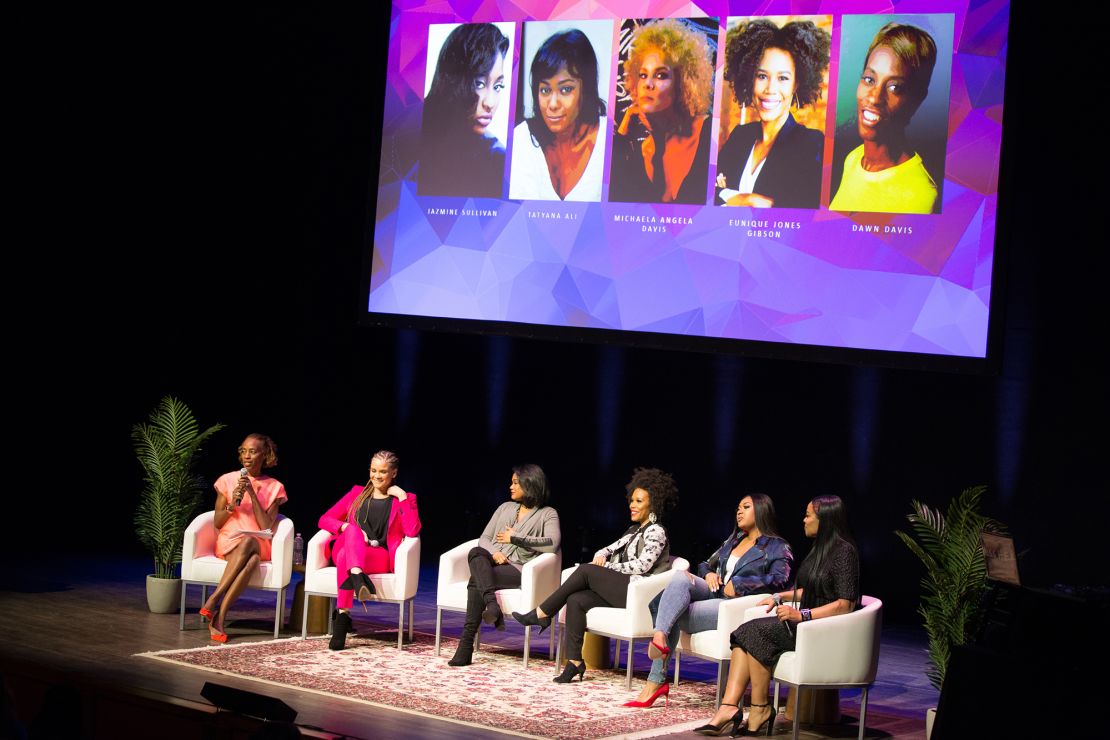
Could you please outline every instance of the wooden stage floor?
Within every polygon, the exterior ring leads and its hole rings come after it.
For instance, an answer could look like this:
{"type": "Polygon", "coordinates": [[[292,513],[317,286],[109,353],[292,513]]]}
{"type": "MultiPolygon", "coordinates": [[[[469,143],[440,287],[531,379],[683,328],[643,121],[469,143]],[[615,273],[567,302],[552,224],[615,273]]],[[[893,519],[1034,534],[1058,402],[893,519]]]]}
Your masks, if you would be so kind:
{"type": "MultiPolygon", "coordinates": [[[[132,656],[139,652],[210,645],[207,630],[196,629],[199,588],[192,586],[185,632],[178,629],[178,614],[156,615],[146,609],[144,583],[149,567],[145,561],[107,559],[62,565],[6,563],[0,578],[0,671],[25,724],[38,709],[49,685],[72,684],[97,687],[111,699],[100,706],[118,706],[125,715],[131,702],[160,703],[187,711],[212,710],[199,692],[211,673],[132,656]]],[[[319,730],[316,737],[383,738],[387,737],[462,738],[515,737],[503,733],[390,710],[221,675],[217,682],[278,698],[298,711],[297,724],[319,730]]],[[[923,739],[925,709],[936,704],[937,695],[924,678],[924,634],[914,629],[887,627],[883,634],[879,674],[869,702],[867,738],[923,739]]],[[[233,610],[228,630],[234,642],[272,638],[273,594],[249,591],[233,610]]],[[[435,634],[435,568],[424,568],[415,609],[416,630],[435,634]]],[[[383,606],[355,619],[359,631],[396,629],[396,611],[383,606]]],[[[682,664],[682,680],[715,681],[715,665],[689,658],[682,664]]],[[[522,648],[522,631],[510,628],[503,633],[483,632],[483,643],[522,648]]],[[[801,733],[807,737],[855,737],[855,722],[801,733]]],[[[445,632],[455,637],[461,631],[462,615],[444,613],[445,632]]],[[[858,706],[855,693],[842,692],[842,706],[854,715],[858,706]]],[[[97,731],[94,736],[139,737],[134,730],[97,731]]],[[[636,664],[638,679],[645,675],[649,663],[640,649],[636,664]]],[[[532,644],[540,659],[546,659],[547,635],[532,644]]],[[[112,717],[98,717],[92,726],[111,727],[112,717]]],[[[174,735],[157,729],[149,734],[167,740],[174,735]]],[[[690,732],[672,736],[698,737],[690,732]]]]}

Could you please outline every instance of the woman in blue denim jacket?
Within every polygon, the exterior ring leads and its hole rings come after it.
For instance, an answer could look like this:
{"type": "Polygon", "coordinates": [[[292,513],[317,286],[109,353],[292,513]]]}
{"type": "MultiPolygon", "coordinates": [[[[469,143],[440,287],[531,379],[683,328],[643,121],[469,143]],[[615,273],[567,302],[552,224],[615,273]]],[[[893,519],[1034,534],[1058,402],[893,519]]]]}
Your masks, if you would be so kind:
{"type": "Polygon", "coordinates": [[[718,606],[726,599],[752,594],[777,592],[790,582],[793,557],[789,544],[778,535],[776,514],[771,497],[757,493],[743,497],[736,513],[736,527],[731,535],[711,557],[698,565],[698,576],[676,571],[667,587],[649,605],[654,618],[655,632],[648,650],[653,662],[647,683],[636,700],[625,705],[634,707],[646,707],[669,692],[666,663],[678,640],[680,631],[691,633],[716,628],[718,606]]]}

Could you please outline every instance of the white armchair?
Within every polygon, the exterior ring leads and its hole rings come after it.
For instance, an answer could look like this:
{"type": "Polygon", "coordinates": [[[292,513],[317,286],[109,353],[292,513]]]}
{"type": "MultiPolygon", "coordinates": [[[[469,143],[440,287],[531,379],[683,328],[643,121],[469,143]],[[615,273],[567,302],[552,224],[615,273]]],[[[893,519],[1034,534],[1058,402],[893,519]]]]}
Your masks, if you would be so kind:
{"type": "MultiPolygon", "coordinates": [[[[186,596],[188,585],[193,584],[201,585],[201,601],[207,600],[207,588],[218,584],[227,563],[215,555],[216,532],[213,511],[207,511],[196,517],[185,531],[181,567],[182,585],[180,607],[179,628],[184,630],[186,596]]],[[[285,592],[291,579],[292,569],[294,529],[293,521],[279,514],[273,537],[271,560],[261,562],[248,587],[277,592],[274,625],[274,637],[278,637],[284,614],[285,592]]]]}
{"type": "MultiPolygon", "coordinates": [[[[882,601],[864,595],[861,599],[861,608],[851,613],[796,624],[796,649],[780,656],[772,676],[775,683],[775,711],[778,707],[778,684],[783,683],[797,687],[799,707],[802,688],[862,688],[858,738],[863,740],[869,687],[874,681],[877,673],[880,639],[882,601]]],[[[749,618],[765,616],[763,606],[748,612],[749,618]]],[[[795,740],[799,737],[799,723],[796,716],[792,731],[795,740]]]]}
{"type": "Polygon", "coordinates": [[[755,611],[750,616],[747,611],[752,608],[769,594],[753,594],[723,601],[718,607],[716,628],[693,633],[681,632],[675,652],[674,684],[678,686],[680,674],[681,658],[683,653],[706,660],[716,662],[718,666],[717,685],[717,699],[718,705],[722,698],[731,656],[730,634],[743,622],[754,617],[755,611]]]}
{"type": "MultiPolygon", "coordinates": [[[[394,573],[368,574],[377,592],[371,599],[378,602],[398,604],[398,649],[402,649],[404,632],[406,605],[408,609],[408,637],[411,642],[413,635],[413,603],[418,589],[420,554],[420,537],[405,537],[395,552],[394,573]]],[[[330,563],[325,550],[327,541],[331,534],[325,530],[319,530],[306,545],[305,560],[304,592],[306,597],[310,595],[325,597],[334,601],[337,596],[337,579],[336,566],[330,563]]],[[[302,640],[307,636],[308,605],[302,611],[302,640]]],[[[328,634],[332,628],[332,609],[329,609],[328,634]]]]}
{"type": "MultiPolygon", "coordinates": [[[[521,589],[501,589],[496,592],[496,598],[503,613],[510,616],[513,611],[527,612],[535,608],[558,587],[561,561],[561,553],[543,553],[523,565],[521,576],[521,589]]],[[[478,540],[473,538],[440,555],[438,579],[435,654],[440,655],[442,623],[442,612],[447,611],[466,612],[467,586],[470,576],[467,556],[471,549],[478,546],[478,540]]],[[[528,665],[530,653],[530,634],[532,627],[528,625],[525,629],[524,654],[524,668],[528,665]]],[[[549,659],[554,651],[554,630],[549,640],[549,659]]],[[[481,629],[475,634],[475,649],[479,648],[481,629]]]]}
{"type": "MultiPolygon", "coordinates": [[[[626,678],[627,687],[631,689],[634,644],[636,640],[650,638],[654,631],[653,621],[648,606],[652,599],[664,589],[675,571],[688,571],[690,564],[685,558],[671,556],[671,570],[629,582],[626,598],[626,606],[622,608],[610,607],[594,607],[587,612],[587,631],[618,640],[614,665],[619,665],[621,639],[628,642],[626,678]]],[[[560,641],[559,655],[556,660],[556,669],[560,664],[566,637],[565,630],[560,641]]],[[[573,572],[574,568],[567,568],[562,574],[563,582],[573,572]]],[[[559,622],[565,624],[565,607],[560,611],[559,622]]]]}

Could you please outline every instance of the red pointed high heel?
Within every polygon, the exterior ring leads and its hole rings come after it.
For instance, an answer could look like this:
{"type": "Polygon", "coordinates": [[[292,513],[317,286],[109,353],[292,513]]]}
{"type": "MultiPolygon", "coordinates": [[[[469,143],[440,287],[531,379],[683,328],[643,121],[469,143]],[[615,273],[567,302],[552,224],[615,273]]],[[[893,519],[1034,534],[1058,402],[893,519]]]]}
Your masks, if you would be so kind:
{"type": "Polygon", "coordinates": [[[671,651],[667,645],[660,645],[654,641],[654,638],[649,645],[648,650],[648,655],[652,660],[665,659],[671,651]]]}
{"type": "Polygon", "coordinates": [[[630,701],[623,704],[624,707],[637,708],[646,708],[651,707],[659,696],[664,697],[665,707],[669,705],[669,693],[671,684],[664,682],[646,701],[630,701]]]}
{"type": "Polygon", "coordinates": [[[215,615],[213,612],[202,606],[199,610],[199,615],[209,620],[213,619],[215,615]]]}
{"type": "Polygon", "coordinates": [[[215,618],[219,614],[210,614],[210,620],[209,626],[210,638],[214,641],[220,643],[226,643],[229,638],[222,628],[222,623],[220,629],[215,628],[215,618]]]}

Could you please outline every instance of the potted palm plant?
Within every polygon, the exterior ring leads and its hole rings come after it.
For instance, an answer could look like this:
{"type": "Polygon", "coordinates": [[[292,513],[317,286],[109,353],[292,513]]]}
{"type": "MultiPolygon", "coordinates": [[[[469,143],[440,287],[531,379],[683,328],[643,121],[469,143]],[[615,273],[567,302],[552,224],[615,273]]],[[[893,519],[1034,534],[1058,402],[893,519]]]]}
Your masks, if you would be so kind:
{"type": "Polygon", "coordinates": [[[134,425],[131,435],[136,454],[144,472],[144,483],[134,521],[137,536],[153,556],[155,572],[147,577],[147,598],[150,611],[156,613],[169,613],[175,611],[180,593],[180,578],[175,577],[175,566],[180,563],[183,535],[199,503],[203,487],[203,479],[193,471],[194,459],[203,443],[213,434],[223,428],[223,424],[215,424],[202,431],[188,406],[171,395],[160,399],[147,422],[134,425]]]}
{"type": "MultiPolygon", "coordinates": [[[[897,535],[925,566],[926,572],[921,582],[923,592],[918,612],[923,618],[928,638],[929,667],[927,674],[931,684],[939,691],[942,685],[952,648],[963,645],[970,635],[980,614],[982,597],[987,585],[987,569],[980,536],[984,532],[1003,533],[1003,524],[980,513],[980,502],[986,486],[977,486],[966,489],[950,502],[946,513],[915,500],[911,502],[912,512],[906,516],[913,532],[895,531],[897,535]]],[[[927,738],[930,733],[935,708],[927,712],[927,738]]]]}

